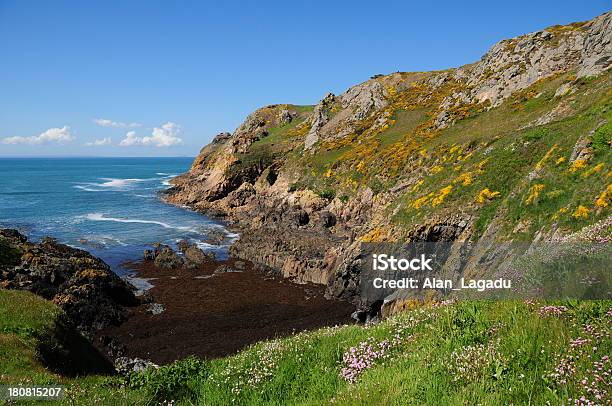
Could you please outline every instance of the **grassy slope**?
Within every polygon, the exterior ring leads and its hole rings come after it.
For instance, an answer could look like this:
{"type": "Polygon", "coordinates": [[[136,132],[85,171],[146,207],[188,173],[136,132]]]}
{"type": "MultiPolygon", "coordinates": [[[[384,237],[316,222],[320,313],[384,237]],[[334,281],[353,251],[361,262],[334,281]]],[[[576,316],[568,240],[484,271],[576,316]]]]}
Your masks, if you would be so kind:
{"type": "Polygon", "coordinates": [[[53,341],[53,331],[58,320],[63,317],[62,311],[55,305],[29,292],[13,291],[0,289],[0,385],[69,385],[69,394],[64,404],[140,404],[144,404],[146,398],[144,391],[132,390],[123,390],[115,385],[107,386],[114,379],[101,376],[94,376],[69,378],[53,372],[46,368],[41,361],[41,345],[62,345],[53,341]]]}
{"type": "MultiPolygon", "coordinates": [[[[48,372],[36,359],[36,333],[49,327],[49,321],[60,312],[57,308],[27,293],[0,290],[0,323],[2,330],[0,344],[2,383],[60,383],[68,386],[69,399],[64,404],[156,404],[164,400],[175,400],[177,404],[223,405],[232,404],[308,405],[331,404],[347,405],[412,404],[483,404],[487,405],[559,403],[588,394],[580,382],[583,377],[594,378],[593,363],[612,352],[612,302],[563,302],[568,310],[560,315],[539,315],[542,304],[469,302],[412,310],[376,325],[327,328],[282,339],[256,344],[234,356],[211,361],[187,359],[150,373],[136,374],[129,378],[105,377],[65,378],[48,372]],[[383,340],[391,342],[385,356],[375,359],[352,384],[342,377],[343,355],[366,341],[375,351],[383,340]],[[566,384],[551,375],[566,355],[575,355],[575,373],[568,375],[566,384]],[[584,337],[591,340],[574,348],[570,341],[584,337]],[[585,325],[593,326],[587,333],[585,325]]],[[[612,373],[610,361],[603,364],[603,370],[612,373]]],[[[605,392],[606,386],[600,383],[593,386],[605,392]]]]}
{"type": "Polygon", "coordinates": [[[315,154],[303,154],[299,145],[287,157],[287,165],[300,168],[296,188],[310,188],[321,194],[329,194],[330,189],[337,196],[350,196],[365,186],[371,187],[376,194],[406,181],[410,186],[391,202],[388,208],[393,223],[407,230],[429,218],[459,209],[476,216],[476,237],[484,231],[495,215],[501,215],[508,236],[520,222],[522,238],[529,239],[538,231],[555,222],[567,231],[572,231],[609,216],[609,207],[596,207],[595,200],[608,187],[611,161],[609,124],[600,130],[603,140],[597,153],[584,167],[574,171],[570,170],[569,158],[576,141],[605,121],[612,122],[610,74],[573,82],[575,93],[554,97],[560,85],[575,80],[569,72],[543,80],[514,95],[501,105],[490,110],[479,108],[463,111],[454,125],[442,130],[432,130],[430,124],[436,116],[430,113],[435,103],[419,103],[412,100],[422,89],[410,88],[393,96],[390,106],[380,114],[389,116],[388,126],[322,144],[315,154]],[[560,111],[561,117],[547,124],[536,126],[530,123],[552,111],[560,111]],[[476,204],[477,196],[486,188],[500,194],[476,204]],[[538,198],[526,204],[533,187],[540,184],[545,185],[538,198]],[[572,215],[581,204],[590,211],[587,218],[577,218],[572,215]],[[526,176],[540,165],[539,176],[529,181],[526,176]],[[443,189],[450,186],[450,192],[442,197],[443,189]],[[554,150],[545,158],[554,145],[554,150]]]}

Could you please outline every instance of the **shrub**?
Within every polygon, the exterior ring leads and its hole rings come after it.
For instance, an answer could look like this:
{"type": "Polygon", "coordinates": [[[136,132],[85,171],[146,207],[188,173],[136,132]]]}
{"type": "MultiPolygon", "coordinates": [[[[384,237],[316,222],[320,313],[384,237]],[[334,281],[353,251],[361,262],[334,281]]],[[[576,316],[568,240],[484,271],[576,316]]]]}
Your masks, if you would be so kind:
{"type": "Polygon", "coordinates": [[[607,123],[596,130],[593,136],[593,140],[592,144],[593,148],[596,152],[604,152],[609,151],[610,147],[612,143],[612,123],[607,123]]]}
{"type": "Polygon", "coordinates": [[[319,192],[318,195],[323,198],[328,199],[333,199],[335,196],[335,190],[328,188],[319,192]]]}
{"type": "Polygon", "coordinates": [[[150,368],[143,372],[131,374],[127,379],[129,387],[138,388],[143,388],[150,392],[153,397],[161,401],[169,401],[183,398],[196,399],[198,384],[209,376],[208,362],[192,357],[182,360],[156,369],[150,368]]]}

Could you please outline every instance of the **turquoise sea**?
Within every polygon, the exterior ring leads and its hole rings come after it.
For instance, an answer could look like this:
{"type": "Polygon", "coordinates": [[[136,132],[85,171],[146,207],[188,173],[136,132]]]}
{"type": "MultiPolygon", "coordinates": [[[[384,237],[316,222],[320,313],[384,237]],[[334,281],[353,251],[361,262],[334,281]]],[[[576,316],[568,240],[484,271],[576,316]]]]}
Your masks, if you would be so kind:
{"type": "Polygon", "coordinates": [[[47,235],[57,238],[60,242],[76,247],[85,249],[109,263],[115,272],[122,274],[121,264],[126,261],[141,259],[143,249],[156,242],[175,244],[181,239],[188,239],[197,243],[203,249],[214,252],[220,258],[227,256],[227,248],[238,236],[227,231],[222,224],[197,213],[161,202],[157,193],[168,187],[170,178],[188,170],[193,158],[2,158],[0,162],[0,227],[16,228],[35,241],[47,235]],[[211,241],[208,237],[212,235],[224,237],[222,241],[211,241]]]}

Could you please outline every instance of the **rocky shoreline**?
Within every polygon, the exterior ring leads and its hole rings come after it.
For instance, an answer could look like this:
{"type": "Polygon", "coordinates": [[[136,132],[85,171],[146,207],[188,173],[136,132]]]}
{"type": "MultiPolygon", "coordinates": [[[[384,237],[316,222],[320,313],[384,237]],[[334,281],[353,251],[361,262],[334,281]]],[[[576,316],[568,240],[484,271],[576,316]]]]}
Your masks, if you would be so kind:
{"type": "Polygon", "coordinates": [[[0,229],[0,287],[7,289],[27,290],[53,302],[63,309],[67,317],[66,329],[74,328],[122,373],[156,364],[164,364],[193,355],[206,358],[215,358],[234,353],[255,342],[287,335],[308,329],[351,322],[350,314],[355,308],[346,302],[331,301],[324,298],[324,289],[316,285],[291,283],[272,271],[265,272],[256,269],[251,262],[234,259],[220,261],[186,241],[178,242],[179,252],[166,245],[156,244],[154,249],[145,251],[143,261],[128,264],[135,277],[153,282],[152,288],[138,295],[135,287],[120,278],[101,260],[82,250],[70,247],[48,237],[37,243],[31,243],[15,229],[0,229]]]}

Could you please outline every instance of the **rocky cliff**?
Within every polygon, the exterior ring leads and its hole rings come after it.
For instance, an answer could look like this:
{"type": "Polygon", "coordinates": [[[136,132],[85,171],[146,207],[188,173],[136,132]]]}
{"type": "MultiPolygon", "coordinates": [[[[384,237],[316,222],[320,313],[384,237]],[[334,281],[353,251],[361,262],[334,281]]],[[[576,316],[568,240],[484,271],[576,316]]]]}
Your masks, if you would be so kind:
{"type": "Polygon", "coordinates": [[[495,273],[503,261],[514,254],[507,243],[514,241],[534,242],[552,240],[607,218],[612,190],[610,184],[611,87],[609,69],[612,62],[612,12],[589,21],[559,26],[496,43],[480,60],[472,64],[443,71],[377,75],[339,95],[327,94],[316,106],[270,105],[253,112],[235,132],[219,134],[196,158],[189,172],[174,179],[166,200],[228,219],[242,234],[233,249],[234,254],[275,269],[290,279],[328,284],[328,295],[352,300],[366,308],[372,303],[359,303],[359,243],[373,241],[441,241],[455,244],[465,273],[495,273]]]}

